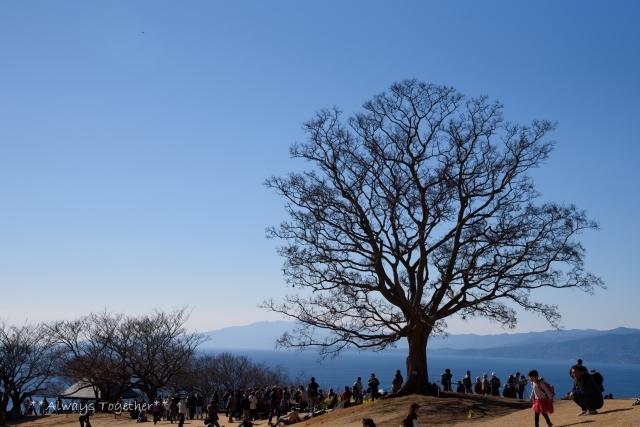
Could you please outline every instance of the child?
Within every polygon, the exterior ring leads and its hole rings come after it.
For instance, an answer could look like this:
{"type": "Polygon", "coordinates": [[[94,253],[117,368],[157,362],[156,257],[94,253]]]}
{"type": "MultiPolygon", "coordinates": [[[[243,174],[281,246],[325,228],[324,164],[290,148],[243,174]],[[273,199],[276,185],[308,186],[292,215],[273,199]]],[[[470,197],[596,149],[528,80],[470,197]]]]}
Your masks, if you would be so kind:
{"type": "Polygon", "coordinates": [[[552,427],[553,425],[550,420],[548,414],[553,414],[554,410],[552,398],[552,394],[544,382],[540,381],[538,373],[536,370],[531,370],[528,374],[532,387],[532,391],[530,399],[533,401],[532,409],[535,414],[534,420],[535,422],[535,427],[539,427],[539,420],[540,414],[542,414],[547,423],[547,427],[552,427]]]}

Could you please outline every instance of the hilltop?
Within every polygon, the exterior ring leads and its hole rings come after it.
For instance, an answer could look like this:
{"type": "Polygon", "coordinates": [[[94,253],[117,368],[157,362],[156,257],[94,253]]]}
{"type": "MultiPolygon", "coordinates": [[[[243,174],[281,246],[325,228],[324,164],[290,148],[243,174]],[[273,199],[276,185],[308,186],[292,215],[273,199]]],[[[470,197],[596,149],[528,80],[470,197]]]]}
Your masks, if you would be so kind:
{"type": "MultiPolygon", "coordinates": [[[[371,403],[334,411],[299,424],[300,427],[361,427],[361,418],[366,417],[372,418],[379,427],[395,427],[399,425],[410,404],[416,402],[422,406],[419,418],[421,425],[432,426],[465,427],[469,426],[484,427],[496,426],[529,427],[533,424],[533,415],[528,402],[509,399],[476,396],[440,398],[414,395],[400,398],[381,400],[371,403]],[[471,410],[471,419],[468,418],[471,410]]],[[[633,399],[607,400],[599,415],[591,417],[576,417],[577,407],[572,401],[555,401],[555,412],[551,417],[556,427],[588,423],[594,423],[600,427],[618,427],[637,426],[640,415],[640,406],[632,407],[633,399]]],[[[43,417],[24,417],[18,420],[7,421],[7,425],[11,427],[78,427],[77,414],[70,415],[50,415],[43,417]]],[[[122,427],[136,424],[135,420],[130,419],[125,414],[116,418],[111,414],[97,413],[91,420],[93,427],[122,427]]],[[[202,420],[185,421],[185,426],[190,427],[202,426],[202,420]]],[[[253,424],[257,427],[267,427],[267,420],[258,420],[253,424]]],[[[219,424],[229,427],[238,423],[227,423],[223,416],[219,424]]],[[[166,421],[160,421],[158,425],[167,427],[173,425],[166,421]]]]}

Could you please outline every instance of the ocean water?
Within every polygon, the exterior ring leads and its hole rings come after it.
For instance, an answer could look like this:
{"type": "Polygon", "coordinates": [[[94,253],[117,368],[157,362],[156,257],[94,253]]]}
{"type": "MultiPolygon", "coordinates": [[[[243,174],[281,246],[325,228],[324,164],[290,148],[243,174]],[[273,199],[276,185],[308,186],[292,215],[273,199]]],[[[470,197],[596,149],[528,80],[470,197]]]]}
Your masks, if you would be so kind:
{"type": "MultiPolygon", "coordinates": [[[[382,388],[389,389],[396,370],[400,370],[406,378],[406,350],[389,350],[377,353],[369,352],[347,352],[339,357],[318,362],[318,354],[312,351],[295,352],[284,350],[223,350],[249,356],[253,362],[285,366],[293,377],[304,370],[305,386],[313,375],[324,391],[331,387],[335,390],[342,390],[347,385],[351,386],[358,376],[362,377],[366,388],[366,380],[374,373],[381,383],[382,388]]],[[[553,384],[558,397],[565,395],[572,389],[573,381],[569,374],[569,368],[576,362],[572,360],[543,360],[490,357],[470,357],[433,355],[428,357],[428,370],[430,382],[437,382],[446,368],[450,369],[453,375],[453,381],[461,380],[467,370],[471,371],[472,379],[485,373],[489,375],[494,372],[504,385],[509,375],[518,372],[526,376],[529,370],[536,369],[549,383],[553,384]]],[[[605,393],[612,393],[615,398],[625,398],[638,397],[640,393],[640,365],[591,362],[584,359],[584,364],[589,370],[594,369],[603,374],[605,393]]],[[[530,392],[530,386],[526,386],[526,398],[530,392]]]]}

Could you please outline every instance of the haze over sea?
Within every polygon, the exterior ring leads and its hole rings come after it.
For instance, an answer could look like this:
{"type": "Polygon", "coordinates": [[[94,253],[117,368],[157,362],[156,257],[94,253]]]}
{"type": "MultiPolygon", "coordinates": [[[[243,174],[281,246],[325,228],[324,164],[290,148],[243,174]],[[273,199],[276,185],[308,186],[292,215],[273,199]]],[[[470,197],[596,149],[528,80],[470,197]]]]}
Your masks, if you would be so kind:
{"type": "MultiPolygon", "coordinates": [[[[280,365],[288,369],[292,377],[304,370],[304,385],[308,384],[310,376],[314,376],[324,391],[331,387],[335,390],[341,390],[347,385],[351,386],[359,375],[365,384],[371,373],[375,373],[384,389],[390,389],[393,376],[398,368],[405,375],[405,366],[406,350],[394,349],[378,353],[349,351],[334,359],[326,359],[318,364],[318,354],[310,350],[299,353],[285,350],[224,349],[230,352],[249,356],[255,363],[264,363],[271,366],[280,365]]],[[[530,369],[536,369],[549,382],[554,385],[557,397],[561,397],[571,390],[573,382],[569,374],[569,369],[575,360],[542,360],[493,357],[469,357],[430,355],[428,359],[429,378],[432,383],[438,381],[446,368],[451,369],[454,381],[461,380],[467,370],[471,371],[472,379],[485,373],[489,375],[495,371],[502,384],[506,382],[508,375],[517,372],[525,375],[530,369]]],[[[630,398],[640,395],[640,387],[636,381],[640,376],[640,365],[593,362],[584,359],[584,364],[589,370],[596,369],[604,376],[605,394],[613,393],[614,398],[630,398]]],[[[527,386],[525,397],[530,393],[530,386],[527,386]]],[[[222,351],[207,350],[214,354],[222,351]]]]}

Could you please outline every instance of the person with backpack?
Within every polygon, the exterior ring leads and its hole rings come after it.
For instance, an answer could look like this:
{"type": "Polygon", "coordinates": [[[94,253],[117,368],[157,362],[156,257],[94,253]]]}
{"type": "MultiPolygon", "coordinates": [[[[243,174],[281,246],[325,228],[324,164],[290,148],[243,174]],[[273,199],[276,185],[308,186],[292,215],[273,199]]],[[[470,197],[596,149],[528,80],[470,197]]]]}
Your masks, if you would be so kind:
{"type": "Polygon", "coordinates": [[[378,379],[376,378],[374,373],[372,373],[370,378],[368,381],[368,385],[370,388],[371,392],[371,396],[372,402],[375,401],[375,400],[378,395],[378,390],[380,383],[378,379]]]}
{"type": "Polygon", "coordinates": [[[554,395],[553,388],[539,377],[537,370],[531,370],[528,374],[532,387],[532,391],[530,399],[533,402],[532,407],[534,414],[534,422],[535,427],[539,427],[539,420],[541,414],[547,423],[547,427],[552,427],[553,425],[549,417],[549,414],[553,414],[554,410],[553,401],[554,395]]]}
{"type": "Polygon", "coordinates": [[[572,366],[571,374],[574,379],[574,387],[569,395],[569,399],[573,400],[583,411],[577,415],[598,415],[597,409],[600,409],[603,405],[603,397],[597,385],[588,372],[577,365],[572,366]]]}
{"type": "Polygon", "coordinates": [[[410,410],[401,423],[400,427],[420,427],[419,423],[417,419],[417,415],[420,411],[420,405],[415,403],[410,406],[410,410]]]}
{"type": "Polygon", "coordinates": [[[604,380],[602,374],[597,371],[593,368],[590,372],[591,376],[593,380],[599,388],[601,392],[604,392],[605,390],[603,386],[603,382],[604,380]]]}

